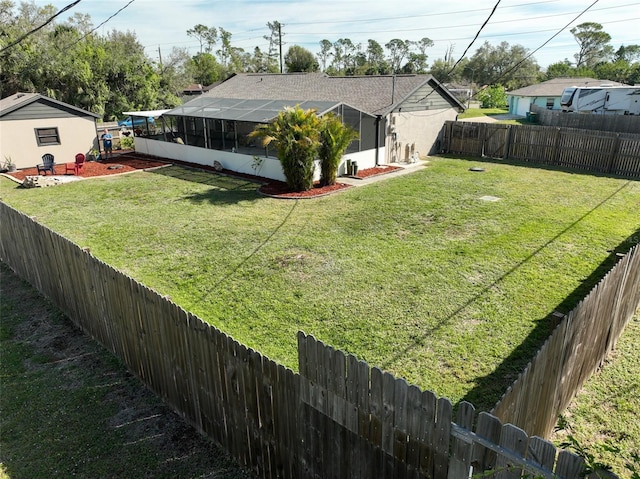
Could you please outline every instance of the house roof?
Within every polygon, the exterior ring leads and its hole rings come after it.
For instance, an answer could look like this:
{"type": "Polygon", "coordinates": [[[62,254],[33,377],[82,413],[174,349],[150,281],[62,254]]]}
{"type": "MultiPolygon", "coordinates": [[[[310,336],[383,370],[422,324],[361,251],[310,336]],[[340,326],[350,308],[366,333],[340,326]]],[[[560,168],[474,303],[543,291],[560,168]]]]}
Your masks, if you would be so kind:
{"type": "Polygon", "coordinates": [[[588,86],[592,87],[604,85],[611,86],[625,86],[621,83],[612,81],[595,79],[586,77],[560,77],[518,89],[507,93],[507,95],[514,96],[539,97],[548,96],[546,97],[561,96],[565,88],[577,86],[588,86]]]}
{"type": "Polygon", "coordinates": [[[56,105],[64,109],[71,110],[85,116],[89,115],[100,119],[100,115],[93,113],[63,102],[54,99],[37,93],[25,93],[19,92],[15,94],[0,100],[0,117],[1,117],[35,102],[42,101],[56,105]]]}
{"type": "Polygon", "coordinates": [[[345,103],[356,109],[374,115],[385,114],[397,107],[413,93],[427,83],[450,103],[452,107],[465,108],[451,93],[430,75],[400,75],[335,77],[320,73],[267,74],[256,73],[235,74],[225,81],[215,86],[203,96],[207,97],[244,99],[251,100],[278,100],[301,101],[309,100],[345,103]]]}

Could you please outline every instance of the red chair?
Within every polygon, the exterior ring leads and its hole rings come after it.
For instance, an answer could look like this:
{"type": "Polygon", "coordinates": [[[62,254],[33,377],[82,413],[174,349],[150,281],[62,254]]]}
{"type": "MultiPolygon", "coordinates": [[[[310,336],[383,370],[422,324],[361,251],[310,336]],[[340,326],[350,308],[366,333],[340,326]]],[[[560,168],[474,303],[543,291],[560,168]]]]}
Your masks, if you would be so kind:
{"type": "Polygon", "coordinates": [[[72,171],[75,175],[79,175],[79,174],[82,169],[84,165],[85,159],[85,155],[79,152],[75,157],[75,163],[69,164],[68,162],[65,166],[65,174],[72,171]]]}

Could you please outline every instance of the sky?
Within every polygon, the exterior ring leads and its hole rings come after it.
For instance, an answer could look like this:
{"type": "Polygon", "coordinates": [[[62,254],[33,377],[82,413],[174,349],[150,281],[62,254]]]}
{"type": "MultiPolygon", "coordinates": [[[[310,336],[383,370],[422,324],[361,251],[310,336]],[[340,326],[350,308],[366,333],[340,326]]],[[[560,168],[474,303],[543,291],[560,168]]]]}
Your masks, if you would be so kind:
{"type": "MultiPolygon", "coordinates": [[[[416,41],[426,37],[435,43],[427,52],[429,65],[452,48],[455,61],[460,58],[490,15],[498,0],[449,0],[443,1],[397,0],[305,0],[301,1],[279,0],[256,1],[242,0],[83,0],[78,4],[56,19],[62,21],[77,12],[90,15],[94,26],[107,22],[95,31],[103,35],[114,29],[134,32],[150,58],[158,60],[160,55],[168,55],[173,47],[187,48],[192,55],[200,50],[199,41],[186,35],[186,31],[198,24],[223,28],[232,34],[231,44],[252,53],[256,46],[267,52],[269,43],[262,37],[270,35],[267,22],[279,21],[283,26],[283,55],[292,44],[302,46],[315,54],[319,52],[319,42],[324,39],[334,42],[341,38],[349,38],[354,44],[361,43],[365,50],[369,38],[383,45],[394,38],[416,41]]],[[[470,57],[486,41],[494,45],[504,41],[512,45],[522,45],[531,52],[542,47],[532,55],[541,67],[566,59],[573,61],[579,47],[569,29],[584,22],[598,22],[612,38],[611,44],[616,50],[620,45],[640,44],[640,2],[617,0],[502,0],[465,56],[470,57]]],[[[70,4],[73,0],[35,0],[38,5],[53,4],[57,11],[70,4]]]]}

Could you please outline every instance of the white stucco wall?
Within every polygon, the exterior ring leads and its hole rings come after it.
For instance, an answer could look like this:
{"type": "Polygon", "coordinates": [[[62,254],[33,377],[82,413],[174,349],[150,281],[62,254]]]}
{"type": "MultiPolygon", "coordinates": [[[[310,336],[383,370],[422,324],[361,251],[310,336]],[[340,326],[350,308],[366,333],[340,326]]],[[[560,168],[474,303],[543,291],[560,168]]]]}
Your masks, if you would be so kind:
{"type": "Polygon", "coordinates": [[[509,99],[509,113],[514,115],[525,116],[530,110],[530,106],[533,100],[531,97],[523,96],[510,96],[509,99]]]}
{"type": "MultiPolygon", "coordinates": [[[[224,168],[233,171],[281,181],[285,181],[280,161],[274,157],[261,157],[262,163],[254,169],[254,157],[232,152],[208,149],[149,139],[141,137],[134,137],[136,152],[165,158],[178,160],[198,165],[213,166],[215,160],[220,162],[224,168]]],[[[353,153],[345,155],[339,167],[338,174],[343,175],[346,169],[346,158],[358,162],[358,168],[363,169],[375,166],[375,150],[368,150],[363,152],[353,153]]],[[[319,181],[320,175],[320,165],[317,161],[314,178],[319,181]]],[[[384,164],[385,151],[382,147],[379,156],[379,162],[384,164]]]]}
{"type": "Polygon", "coordinates": [[[96,127],[93,118],[76,118],[66,118],[0,121],[0,163],[5,162],[5,157],[10,156],[18,169],[30,167],[34,167],[42,162],[41,158],[46,152],[54,155],[56,164],[62,164],[75,161],[75,154],[80,153],[87,154],[96,144],[96,127]],[[35,128],[51,128],[57,126],[60,139],[60,145],[38,146],[35,132],[35,128]]]}
{"type": "Polygon", "coordinates": [[[387,150],[386,163],[407,162],[411,159],[412,151],[422,157],[436,152],[436,148],[445,120],[455,120],[457,116],[457,111],[450,108],[442,110],[430,110],[409,112],[391,113],[388,119],[386,137],[387,150]]]}

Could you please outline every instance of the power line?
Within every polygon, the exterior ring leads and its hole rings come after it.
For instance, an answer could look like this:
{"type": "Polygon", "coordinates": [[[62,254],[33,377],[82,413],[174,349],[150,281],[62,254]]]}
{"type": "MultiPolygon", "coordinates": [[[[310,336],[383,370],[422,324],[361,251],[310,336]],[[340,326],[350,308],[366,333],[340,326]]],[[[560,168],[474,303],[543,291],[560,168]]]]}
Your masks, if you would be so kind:
{"type": "Polygon", "coordinates": [[[136,0],[130,0],[129,2],[118,10],[104,21],[74,42],[66,46],[60,50],[61,53],[69,49],[84,39],[89,35],[97,30],[104,25],[121,12],[134,2],[136,0]]]}
{"type": "Polygon", "coordinates": [[[493,8],[490,14],[480,28],[473,39],[466,48],[461,56],[452,67],[447,74],[447,76],[453,72],[456,67],[462,60],[475,41],[479,36],[481,32],[486,25],[489,21],[495,12],[501,0],[498,1],[493,8]]]}
{"type": "Polygon", "coordinates": [[[0,50],[0,54],[4,52],[10,48],[19,44],[25,39],[34,33],[38,31],[53,21],[56,17],[72,8],[82,0],[76,0],[76,1],[66,6],[52,16],[41,25],[33,29],[20,37],[16,40],[0,50]]]}
{"type": "MultiPolygon", "coordinates": [[[[534,16],[512,19],[493,21],[492,25],[505,23],[512,24],[516,22],[529,22],[533,20],[537,20],[549,18],[566,16],[580,12],[573,12],[565,12],[546,15],[534,16]]],[[[447,29],[452,29],[451,25],[435,26],[430,26],[427,28],[423,27],[417,28],[404,28],[389,30],[376,30],[375,33],[394,33],[398,32],[429,31],[447,29]]],[[[640,5],[639,2],[628,4],[612,7],[606,7],[593,10],[594,12],[640,5]]],[[[323,35],[323,32],[310,32],[306,31],[298,32],[288,32],[288,35],[296,36],[305,35],[323,35]]],[[[470,24],[456,24],[455,28],[470,27],[476,27],[478,23],[470,24]]],[[[349,34],[366,34],[371,33],[371,30],[366,30],[362,31],[350,31],[349,34]]],[[[556,29],[548,29],[542,31],[553,31],[556,29]]],[[[247,41],[253,38],[243,39],[241,41],[247,41]]],[[[399,17],[403,19],[408,17],[399,17]]]]}
{"type": "MultiPolygon", "coordinates": [[[[432,13],[417,15],[409,15],[393,17],[386,16],[366,19],[348,20],[317,21],[307,22],[287,22],[287,25],[303,26],[308,25],[333,24],[349,23],[347,24],[374,22],[378,22],[382,21],[387,22],[395,20],[423,18],[429,17],[449,15],[454,15],[478,12],[484,12],[487,8],[479,8],[477,9],[461,10],[448,12],[432,13]]],[[[558,2],[560,0],[545,0],[541,1],[531,2],[505,6],[502,8],[514,8],[533,5],[558,2]]],[[[257,31],[261,29],[252,29],[244,32],[239,32],[239,34],[257,31]]]]}
{"type": "MultiPolygon", "coordinates": [[[[456,67],[462,60],[466,54],[480,34],[483,29],[489,21],[495,12],[500,3],[501,0],[498,0],[489,15],[479,29],[471,42],[470,42],[461,56],[452,67],[446,75],[447,77],[454,71],[456,67]]],[[[422,101],[429,97],[431,94],[435,93],[436,89],[434,88],[418,101],[422,101]]]]}
{"type": "Polygon", "coordinates": [[[597,4],[599,0],[595,0],[592,4],[587,7],[568,23],[564,26],[548,39],[538,47],[527,55],[512,67],[503,72],[498,78],[494,79],[491,83],[494,84],[516,69],[529,58],[535,53],[548,44],[552,40],[573,23],[596,4],[597,4]]]}

